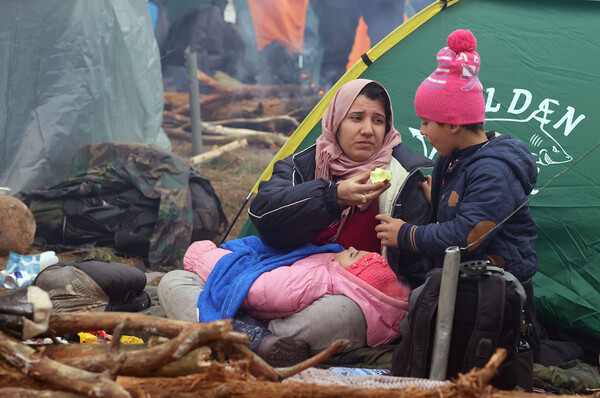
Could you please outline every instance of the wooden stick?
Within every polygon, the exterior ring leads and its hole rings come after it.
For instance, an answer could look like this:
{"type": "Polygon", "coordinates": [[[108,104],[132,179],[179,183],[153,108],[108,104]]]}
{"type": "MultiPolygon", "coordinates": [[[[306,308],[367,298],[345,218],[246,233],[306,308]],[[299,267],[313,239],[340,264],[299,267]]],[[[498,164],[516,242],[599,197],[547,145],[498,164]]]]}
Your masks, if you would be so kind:
{"type": "Polygon", "coordinates": [[[85,395],[63,391],[39,390],[35,390],[22,388],[12,387],[7,387],[3,388],[0,388],[0,396],[4,397],[17,398],[85,398],[85,395]]]}
{"type": "Polygon", "coordinates": [[[188,330],[184,330],[175,338],[167,342],[154,347],[141,350],[115,353],[110,351],[106,353],[89,357],[72,358],[64,359],[61,362],[70,366],[94,372],[100,372],[106,369],[115,369],[119,375],[144,376],[152,375],[154,370],[169,364],[178,359],[184,356],[189,352],[203,344],[203,340],[198,331],[188,330]]]}
{"type": "MultiPolygon", "coordinates": [[[[203,135],[203,141],[205,145],[219,145],[217,146],[225,145],[234,141],[239,138],[227,136],[207,135],[203,135]]],[[[273,141],[264,139],[261,137],[255,137],[257,138],[251,137],[253,138],[246,139],[250,145],[250,143],[259,144],[264,144],[268,146],[274,145],[273,141]]]]}
{"type": "MultiPolygon", "coordinates": [[[[47,344],[49,345],[39,346],[44,348],[43,354],[53,360],[65,363],[71,358],[83,358],[98,355],[106,354],[109,350],[109,345],[105,344],[47,344]]],[[[123,344],[120,348],[121,351],[136,351],[146,349],[146,344],[123,344]]]]}
{"type": "MultiPolygon", "coordinates": [[[[202,346],[193,350],[182,358],[167,364],[155,370],[149,376],[160,377],[174,377],[205,372],[213,362],[211,359],[212,351],[209,346],[202,346]]],[[[109,348],[107,344],[56,344],[54,345],[47,345],[44,354],[51,359],[67,364],[71,363],[76,359],[80,359],[91,358],[98,355],[107,355],[109,348]]],[[[147,349],[144,344],[121,344],[121,351],[139,351],[147,349]]],[[[137,376],[148,376],[143,374],[137,376]]]]}
{"type": "Polygon", "coordinates": [[[208,95],[201,99],[202,104],[213,102],[233,97],[240,98],[244,98],[265,97],[271,95],[281,96],[281,94],[296,95],[316,95],[317,91],[312,88],[299,85],[286,84],[278,85],[246,85],[246,84],[231,86],[222,85],[213,78],[198,69],[198,79],[203,83],[211,88],[216,93],[212,95],[208,95]]]}
{"type": "Polygon", "coordinates": [[[129,318],[127,318],[117,325],[117,326],[114,330],[112,335],[112,339],[110,343],[110,351],[113,352],[118,352],[121,344],[120,340],[124,330],[129,322],[129,318]]]}
{"type": "Polygon", "coordinates": [[[56,385],[67,390],[76,392],[95,397],[127,398],[131,395],[121,386],[103,375],[89,372],[68,366],[43,356],[38,357],[34,349],[5,334],[0,331],[0,356],[11,365],[33,378],[56,385]]]}
{"type": "Polygon", "coordinates": [[[222,120],[214,121],[207,121],[206,123],[213,125],[219,125],[242,124],[262,124],[276,122],[289,124],[296,127],[300,124],[296,119],[287,115],[276,115],[278,116],[273,116],[254,118],[239,118],[222,120]]]}
{"type": "Polygon", "coordinates": [[[237,149],[246,147],[248,143],[246,139],[240,139],[222,146],[214,150],[209,151],[192,157],[188,160],[191,164],[196,165],[207,162],[214,159],[219,157],[223,154],[237,149]]]}
{"type": "MultiPolygon", "coordinates": [[[[247,134],[242,133],[235,136],[203,134],[203,143],[206,145],[224,145],[238,139],[243,138],[247,140],[249,144],[262,144],[270,147],[275,145],[280,147],[288,139],[280,135],[272,133],[258,134],[249,133],[247,134]],[[272,136],[268,136],[267,134],[273,134],[272,136]],[[275,143],[274,138],[279,144],[275,143]]],[[[189,132],[186,132],[178,128],[167,128],[163,127],[163,129],[169,138],[173,138],[188,141],[192,140],[189,132]]]]}
{"type": "Polygon", "coordinates": [[[272,140],[275,144],[279,145],[283,145],[287,141],[288,137],[278,133],[274,133],[262,131],[250,130],[252,129],[226,127],[218,125],[213,125],[206,123],[202,123],[203,132],[208,134],[223,135],[228,135],[233,136],[239,138],[246,138],[248,139],[254,136],[261,136],[268,139],[272,140]]]}
{"type": "MultiPolygon", "coordinates": [[[[202,122],[203,139],[206,139],[205,134],[220,135],[229,135],[238,138],[248,138],[254,136],[261,136],[270,140],[274,143],[281,146],[287,141],[287,137],[279,133],[275,133],[244,128],[229,127],[221,125],[222,122],[202,122]]],[[[169,133],[174,133],[179,132],[190,125],[190,121],[189,117],[183,115],[179,115],[172,112],[165,111],[164,116],[168,115],[170,119],[173,119],[181,122],[179,126],[175,127],[163,127],[169,133]]],[[[298,122],[293,117],[285,116],[270,117],[251,119],[233,119],[229,122],[240,121],[238,122],[254,121],[258,124],[278,119],[285,120],[297,126],[298,122]]],[[[191,139],[191,135],[187,134],[187,139],[191,139]]]]}
{"type": "Polygon", "coordinates": [[[163,111],[163,124],[165,121],[169,121],[173,120],[178,122],[182,124],[187,123],[191,123],[191,119],[188,116],[176,113],[173,111],[163,111]]]}
{"type": "Polygon", "coordinates": [[[206,341],[216,340],[221,339],[222,334],[232,331],[232,324],[230,319],[228,319],[205,323],[182,321],[158,317],[136,313],[106,312],[85,313],[83,312],[74,312],[70,313],[53,313],[50,318],[49,327],[58,335],[76,333],[87,330],[98,330],[111,331],[115,329],[118,324],[129,318],[127,329],[131,331],[137,331],[152,335],[172,338],[177,336],[183,329],[188,328],[191,330],[196,330],[206,335],[206,341]]]}
{"type": "Polygon", "coordinates": [[[190,352],[189,354],[178,360],[159,368],[150,375],[156,377],[175,377],[206,372],[210,366],[215,362],[211,360],[212,350],[207,346],[202,346],[190,352]]]}

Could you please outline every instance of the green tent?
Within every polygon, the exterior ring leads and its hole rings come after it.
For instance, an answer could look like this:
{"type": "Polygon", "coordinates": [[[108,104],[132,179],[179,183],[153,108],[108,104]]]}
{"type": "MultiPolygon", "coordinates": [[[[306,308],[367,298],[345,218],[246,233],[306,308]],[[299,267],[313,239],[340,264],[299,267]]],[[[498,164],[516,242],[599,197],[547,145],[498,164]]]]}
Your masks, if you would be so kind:
{"type": "MultiPolygon", "coordinates": [[[[387,88],[392,98],[396,127],[409,147],[432,158],[436,156],[435,151],[419,133],[420,120],[415,115],[413,101],[418,84],[436,67],[436,55],[450,33],[456,29],[470,29],[476,36],[482,64],[479,76],[485,90],[486,104],[486,129],[514,135],[526,143],[537,160],[539,175],[535,192],[542,191],[529,202],[538,227],[539,236],[536,247],[541,266],[534,280],[538,317],[547,323],[569,328],[600,338],[600,164],[600,150],[592,151],[599,141],[597,129],[600,124],[600,113],[596,109],[600,83],[594,76],[600,61],[600,51],[596,48],[600,34],[600,2],[579,0],[457,0],[446,3],[438,0],[403,24],[368,52],[369,66],[362,60],[353,66],[323,98],[275,157],[274,161],[312,145],[321,132],[320,119],[334,92],[345,82],[359,77],[377,80],[387,88]]],[[[240,236],[256,232],[248,221],[240,236]]],[[[269,179],[272,163],[260,179],[269,179]]]]}

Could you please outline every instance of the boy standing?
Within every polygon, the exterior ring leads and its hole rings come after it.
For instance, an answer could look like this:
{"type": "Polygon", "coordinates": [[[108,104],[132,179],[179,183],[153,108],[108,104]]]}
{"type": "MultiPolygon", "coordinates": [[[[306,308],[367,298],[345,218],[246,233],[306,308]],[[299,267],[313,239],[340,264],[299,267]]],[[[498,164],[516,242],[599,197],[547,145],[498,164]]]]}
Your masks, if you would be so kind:
{"type": "MultiPolygon", "coordinates": [[[[535,328],[535,309],[531,279],[538,267],[538,259],[534,247],[537,236],[536,227],[528,205],[524,204],[536,183],[537,171],[535,160],[524,143],[513,137],[485,131],[483,127],[485,120],[485,105],[482,86],[478,78],[480,59],[476,49],[476,39],[469,30],[457,30],[448,37],[448,46],[440,50],[437,55],[438,67],[418,88],[415,98],[416,114],[422,119],[421,132],[435,148],[440,155],[435,164],[432,177],[422,186],[430,198],[433,210],[429,225],[418,226],[381,214],[376,218],[383,222],[375,228],[384,246],[398,247],[423,254],[426,270],[442,266],[446,248],[456,246],[461,247],[461,260],[487,260],[513,274],[523,285],[527,294],[525,309],[526,320],[535,328]]],[[[532,332],[532,337],[537,341],[537,330],[532,332]]]]}

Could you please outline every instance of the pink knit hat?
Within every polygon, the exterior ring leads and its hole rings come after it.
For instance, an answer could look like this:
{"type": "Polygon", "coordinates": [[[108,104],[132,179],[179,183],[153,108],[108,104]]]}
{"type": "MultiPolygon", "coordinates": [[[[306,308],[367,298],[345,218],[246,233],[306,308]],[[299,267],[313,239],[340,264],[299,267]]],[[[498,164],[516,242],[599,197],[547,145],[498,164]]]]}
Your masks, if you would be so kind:
{"type": "Polygon", "coordinates": [[[415,96],[415,108],[417,116],[437,122],[455,125],[461,125],[485,122],[485,104],[483,94],[483,88],[478,78],[478,74],[480,67],[480,58],[476,51],[477,43],[475,37],[469,30],[458,29],[450,34],[447,41],[448,46],[441,49],[437,54],[438,68],[426,79],[420,85],[415,96]]]}
{"type": "Polygon", "coordinates": [[[346,270],[382,292],[393,297],[404,297],[408,295],[408,288],[404,286],[398,280],[395,274],[390,267],[386,259],[379,254],[373,252],[363,256],[349,267],[346,270]]]}

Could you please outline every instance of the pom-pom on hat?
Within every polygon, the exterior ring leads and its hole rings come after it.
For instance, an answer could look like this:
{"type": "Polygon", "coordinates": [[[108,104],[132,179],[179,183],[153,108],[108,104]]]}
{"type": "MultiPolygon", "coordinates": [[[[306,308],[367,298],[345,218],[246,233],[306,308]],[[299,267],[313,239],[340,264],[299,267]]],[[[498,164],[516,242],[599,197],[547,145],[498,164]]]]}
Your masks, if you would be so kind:
{"type": "Polygon", "coordinates": [[[400,283],[384,257],[377,253],[373,252],[365,255],[346,269],[348,271],[377,289],[388,295],[396,297],[402,297],[408,294],[405,287],[400,283]]]}
{"type": "Polygon", "coordinates": [[[477,42],[473,34],[468,30],[459,29],[451,33],[447,40],[448,46],[441,49],[437,55],[438,68],[420,84],[415,96],[415,108],[417,116],[437,122],[455,125],[461,125],[485,122],[485,104],[483,94],[483,88],[478,77],[480,66],[480,57],[476,50],[477,42]]]}

